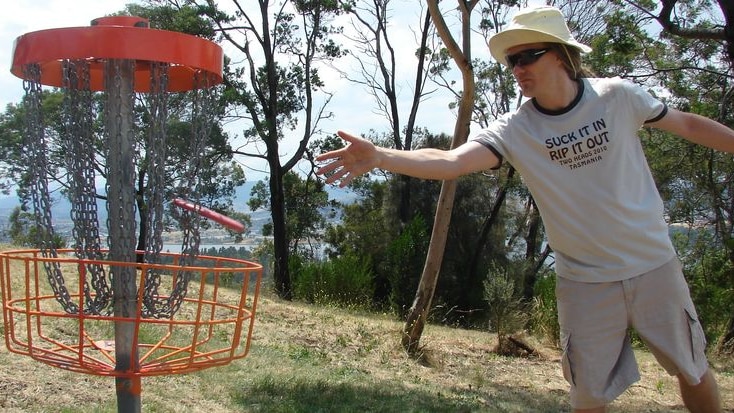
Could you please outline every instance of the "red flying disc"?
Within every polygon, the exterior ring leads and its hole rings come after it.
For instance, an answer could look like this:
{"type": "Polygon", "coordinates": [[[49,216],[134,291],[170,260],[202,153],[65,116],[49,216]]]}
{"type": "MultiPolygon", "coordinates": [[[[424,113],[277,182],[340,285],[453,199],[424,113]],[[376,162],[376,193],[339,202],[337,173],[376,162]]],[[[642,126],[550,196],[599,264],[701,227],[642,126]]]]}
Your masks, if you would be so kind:
{"type": "Polygon", "coordinates": [[[180,198],[175,198],[172,202],[176,205],[187,210],[197,213],[204,217],[212,220],[236,232],[241,233],[245,231],[245,225],[234,219],[197,204],[189,202],[180,198]]]}

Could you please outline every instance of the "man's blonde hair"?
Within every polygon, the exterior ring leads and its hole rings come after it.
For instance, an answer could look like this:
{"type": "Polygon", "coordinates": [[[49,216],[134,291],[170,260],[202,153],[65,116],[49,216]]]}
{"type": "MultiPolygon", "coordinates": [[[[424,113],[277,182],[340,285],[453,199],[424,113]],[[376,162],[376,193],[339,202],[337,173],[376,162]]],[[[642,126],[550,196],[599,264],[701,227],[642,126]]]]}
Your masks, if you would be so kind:
{"type": "Polygon", "coordinates": [[[565,68],[571,79],[576,80],[580,78],[585,78],[596,77],[596,74],[582,62],[580,51],[574,47],[570,47],[560,43],[550,43],[549,46],[562,61],[565,68]]]}

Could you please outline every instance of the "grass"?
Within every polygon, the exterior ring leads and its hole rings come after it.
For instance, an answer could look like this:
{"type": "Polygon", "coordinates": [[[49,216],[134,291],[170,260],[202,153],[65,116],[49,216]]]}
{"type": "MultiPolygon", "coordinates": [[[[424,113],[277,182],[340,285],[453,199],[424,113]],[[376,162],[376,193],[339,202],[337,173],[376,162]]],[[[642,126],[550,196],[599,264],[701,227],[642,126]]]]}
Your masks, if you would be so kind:
{"type": "MultiPolygon", "coordinates": [[[[492,352],[497,336],[486,332],[465,330],[433,325],[427,326],[422,339],[424,354],[420,361],[408,357],[399,344],[403,323],[391,316],[283,301],[266,294],[260,299],[250,355],[226,365],[189,374],[147,377],[142,380],[142,402],[144,412],[197,412],[218,413],[243,412],[569,412],[566,383],[561,374],[558,351],[545,347],[541,357],[530,359],[500,357],[492,352]]],[[[0,349],[0,409],[4,412],[116,412],[117,408],[113,378],[79,374],[52,367],[12,353],[3,345],[0,349]]],[[[677,385],[644,350],[637,350],[637,354],[643,378],[614,403],[611,412],[685,412],[677,392],[677,385]]],[[[717,375],[727,411],[734,411],[734,376],[731,369],[718,368],[717,375]]]]}

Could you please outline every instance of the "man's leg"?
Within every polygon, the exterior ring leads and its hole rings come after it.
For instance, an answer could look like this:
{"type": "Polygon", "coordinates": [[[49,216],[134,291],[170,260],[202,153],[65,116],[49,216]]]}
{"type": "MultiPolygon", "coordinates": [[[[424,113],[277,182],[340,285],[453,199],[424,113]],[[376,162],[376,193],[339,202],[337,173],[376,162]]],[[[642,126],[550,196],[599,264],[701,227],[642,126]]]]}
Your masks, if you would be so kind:
{"type": "Polygon", "coordinates": [[[661,365],[669,374],[678,376],[681,395],[685,405],[693,413],[721,412],[721,403],[715,378],[708,365],[705,352],[706,344],[705,335],[697,316],[679,260],[674,259],[661,267],[634,279],[633,323],[640,336],[661,365]],[[688,384],[699,381],[697,385],[688,384]]]}
{"type": "Polygon", "coordinates": [[[717,384],[715,378],[710,369],[702,376],[700,383],[696,385],[690,385],[682,375],[678,375],[682,398],[686,407],[693,413],[722,413],[722,406],[717,384]]]}
{"type": "MultiPolygon", "coordinates": [[[[717,384],[715,378],[710,369],[709,369],[701,379],[700,383],[696,385],[692,385],[688,384],[684,377],[680,375],[678,377],[682,396],[685,406],[693,413],[722,413],[721,402],[717,384]]],[[[575,409],[572,413],[605,413],[607,409],[603,406],[598,408],[588,409],[575,409]]]]}
{"type": "Polygon", "coordinates": [[[628,325],[628,314],[626,308],[622,282],[600,283],[581,283],[557,277],[556,294],[563,352],[561,363],[564,377],[570,385],[570,403],[573,409],[582,412],[604,412],[604,406],[610,403],[626,390],[629,386],[640,378],[627,331],[628,325]]]}

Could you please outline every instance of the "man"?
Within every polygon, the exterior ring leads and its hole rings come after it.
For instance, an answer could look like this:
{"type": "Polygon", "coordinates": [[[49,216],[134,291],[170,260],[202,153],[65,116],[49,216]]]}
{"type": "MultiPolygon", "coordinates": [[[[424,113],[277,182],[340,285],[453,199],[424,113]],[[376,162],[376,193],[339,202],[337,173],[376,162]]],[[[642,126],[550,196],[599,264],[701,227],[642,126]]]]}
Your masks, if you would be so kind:
{"type": "Polygon", "coordinates": [[[545,6],[521,11],[512,20],[507,29],[489,39],[491,56],[511,68],[524,96],[530,98],[515,112],[504,115],[461,147],[446,151],[434,149],[405,151],[376,147],[370,142],[340,131],[339,135],[350,144],[345,148],[320,155],[318,161],[332,161],[318,171],[328,176],[327,183],[339,182],[344,187],[356,176],[378,168],[419,178],[449,180],[465,174],[499,167],[505,159],[519,171],[539,208],[556,261],[558,310],[563,348],[563,373],[570,385],[571,403],[576,412],[605,412],[606,406],[640,378],[627,330],[633,326],[663,367],[678,378],[684,403],[693,412],[721,412],[721,403],[717,385],[705,357],[705,340],[663,217],[663,205],[646,162],[637,133],[643,124],[673,133],[693,142],[721,151],[734,153],[734,131],[708,118],[671,109],[639,87],[617,78],[595,80],[581,65],[581,54],[592,50],[573,38],[559,9],[545,6]]]}

